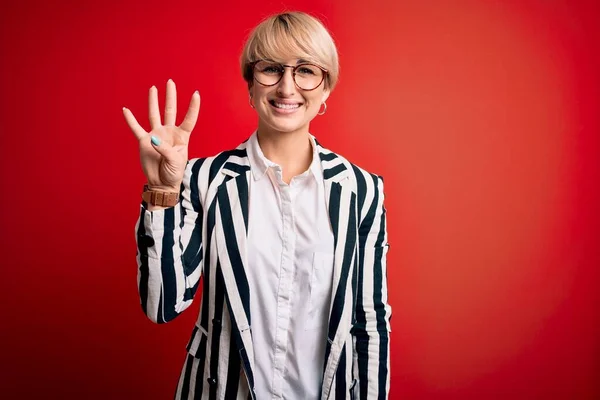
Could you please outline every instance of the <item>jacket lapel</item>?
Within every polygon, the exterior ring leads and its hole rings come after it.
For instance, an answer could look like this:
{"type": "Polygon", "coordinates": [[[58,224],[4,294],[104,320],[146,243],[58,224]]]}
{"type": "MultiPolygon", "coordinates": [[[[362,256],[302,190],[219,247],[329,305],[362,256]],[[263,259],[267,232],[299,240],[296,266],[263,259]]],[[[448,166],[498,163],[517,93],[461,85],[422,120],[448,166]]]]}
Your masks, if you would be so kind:
{"type": "Polygon", "coordinates": [[[357,223],[356,194],[349,178],[350,172],[339,156],[320,147],[320,154],[323,171],[326,202],[334,237],[334,269],[332,290],[333,290],[330,310],[325,359],[323,382],[323,399],[328,397],[331,386],[349,330],[348,324],[351,320],[352,307],[355,296],[353,292],[352,279],[354,272],[358,226],[357,223]]]}
{"type": "Polygon", "coordinates": [[[229,157],[220,172],[226,175],[217,189],[216,194],[217,208],[215,226],[215,230],[218,254],[218,268],[223,277],[226,291],[226,298],[231,317],[232,327],[232,334],[235,339],[245,373],[248,379],[249,387],[253,389],[254,354],[251,333],[250,298],[249,286],[245,270],[247,263],[248,202],[250,171],[247,157],[229,157]]]}

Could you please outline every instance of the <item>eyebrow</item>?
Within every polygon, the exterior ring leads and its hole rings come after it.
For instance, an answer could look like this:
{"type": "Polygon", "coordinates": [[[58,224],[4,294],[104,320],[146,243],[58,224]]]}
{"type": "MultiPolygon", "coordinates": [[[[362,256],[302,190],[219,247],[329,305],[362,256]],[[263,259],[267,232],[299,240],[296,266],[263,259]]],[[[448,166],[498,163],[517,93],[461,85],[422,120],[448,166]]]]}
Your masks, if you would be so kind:
{"type": "MultiPolygon", "coordinates": [[[[303,59],[298,59],[296,63],[296,65],[299,65],[305,63],[310,63],[310,61],[303,59]]],[[[280,64],[284,64],[283,63],[270,59],[264,59],[264,61],[267,61],[280,64]]]]}

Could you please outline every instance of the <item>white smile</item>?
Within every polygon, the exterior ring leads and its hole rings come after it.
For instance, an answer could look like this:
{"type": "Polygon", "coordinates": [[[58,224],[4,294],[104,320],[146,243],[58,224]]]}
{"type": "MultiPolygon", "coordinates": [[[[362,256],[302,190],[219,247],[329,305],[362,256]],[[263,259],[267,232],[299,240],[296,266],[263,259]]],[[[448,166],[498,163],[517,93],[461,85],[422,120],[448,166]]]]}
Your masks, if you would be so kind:
{"type": "Polygon", "coordinates": [[[280,103],[273,101],[271,101],[271,104],[277,108],[284,109],[295,109],[300,107],[300,104],[296,103],[297,104],[286,104],[280,103]]]}

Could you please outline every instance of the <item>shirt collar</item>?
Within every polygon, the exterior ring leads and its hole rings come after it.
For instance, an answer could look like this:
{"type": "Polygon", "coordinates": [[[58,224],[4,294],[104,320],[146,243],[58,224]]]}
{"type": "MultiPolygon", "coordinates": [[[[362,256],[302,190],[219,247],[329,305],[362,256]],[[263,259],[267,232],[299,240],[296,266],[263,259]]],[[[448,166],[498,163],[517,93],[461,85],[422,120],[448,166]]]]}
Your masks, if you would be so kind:
{"type": "MultiPolygon", "coordinates": [[[[279,165],[267,159],[262,151],[258,142],[257,131],[255,131],[250,137],[248,141],[247,152],[254,181],[262,178],[270,167],[280,167],[279,165]]],[[[313,156],[312,161],[309,167],[310,172],[314,175],[317,180],[322,179],[323,173],[314,136],[309,134],[310,141],[313,152],[313,156]]]]}
{"type": "Polygon", "coordinates": [[[262,178],[270,166],[276,165],[266,158],[263,153],[258,142],[257,134],[256,130],[250,137],[248,141],[247,152],[250,163],[251,170],[255,181],[262,178]]]}

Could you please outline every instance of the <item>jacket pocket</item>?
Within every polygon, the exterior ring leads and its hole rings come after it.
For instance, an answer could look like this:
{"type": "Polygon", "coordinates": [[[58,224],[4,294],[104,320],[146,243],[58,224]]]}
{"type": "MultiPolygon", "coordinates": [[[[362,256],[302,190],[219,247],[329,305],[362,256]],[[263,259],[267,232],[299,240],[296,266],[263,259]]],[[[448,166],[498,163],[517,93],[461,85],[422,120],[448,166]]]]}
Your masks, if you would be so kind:
{"type": "Polygon", "coordinates": [[[306,330],[319,328],[327,324],[328,320],[329,308],[332,292],[334,261],[334,254],[323,252],[313,252],[313,259],[310,283],[310,289],[309,304],[305,328],[306,330]]]}
{"type": "Polygon", "coordinates": [[[188,353],[197,358],[205,358],[206,353],[207,339],[208,334],[207,330],[202,327],[198,325],[195,325],[192,332],[191,336],[186,347],[188,353]]]}

